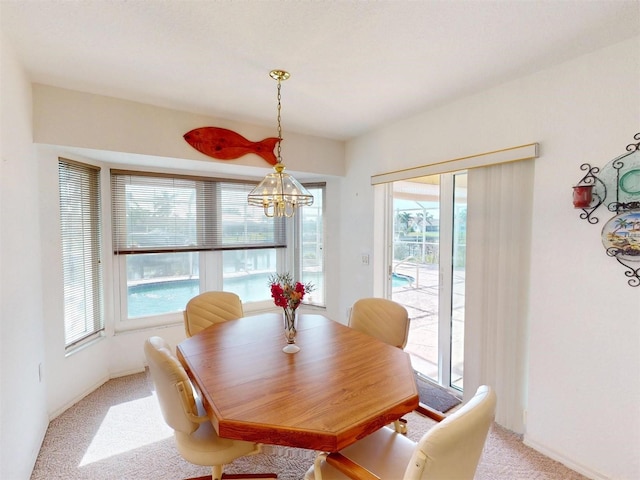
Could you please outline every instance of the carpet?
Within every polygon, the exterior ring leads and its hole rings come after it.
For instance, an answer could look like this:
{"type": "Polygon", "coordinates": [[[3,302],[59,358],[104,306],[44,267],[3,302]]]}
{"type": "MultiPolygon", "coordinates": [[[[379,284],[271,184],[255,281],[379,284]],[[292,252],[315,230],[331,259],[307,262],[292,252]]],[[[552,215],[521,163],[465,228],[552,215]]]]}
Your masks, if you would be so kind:
{"type": "Polygon", "coordinates": [[[460,404],[461,400],[442,387],[431,382],[416,373],[416,383],[419,391],[420,403],[425,405],[441,413],[445,413],[460,404]]]}
{"type": "MultiPolygon", "coordinates": [[[[186,462],[177,451],[171,429],[164,423],[148,372],[112,379],[50,422],[30,480],[172,480],[208,475],[210,469],[186,462]]],[[[491,429],[475,480],[587,480],[586,478],[524,445],[518,435],[494,424],[491,429]]],[[[301,480],[305,472],[313,463],[316,451],[265,445],[262,453],[237,459],[224,469],[228,474],[276,472],[279,480],[301,480]]],[[[413,412],[405,416],[408,422],[408,437],[415,442],[436,423],[430,419],[413,412]]],[[[18,480],[13,477],[2,480],[18,480]]]]}

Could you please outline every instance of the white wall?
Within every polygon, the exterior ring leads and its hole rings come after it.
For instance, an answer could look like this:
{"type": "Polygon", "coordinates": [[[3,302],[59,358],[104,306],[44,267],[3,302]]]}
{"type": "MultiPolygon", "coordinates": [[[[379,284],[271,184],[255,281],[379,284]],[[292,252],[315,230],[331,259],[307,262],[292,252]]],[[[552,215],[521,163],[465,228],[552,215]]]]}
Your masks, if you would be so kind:
{"type": "Polygon", "coordinates": [[[31,87],[25,74],[7,43],[1,40],[0,63],[1,79],[0,88],[1,122],[0,128],[1,150],[0,173],[0,478],[9,480],[29,478],[34,463],[48,424],[45,383],[47,379],[39,380],[39,365],[44,363],[42,286],[42,258],[40,249],[38,167],[33,150],[31,120],[31,87]]]}
{"type": "MultiPolygon", "coordinates": [[[[103,258],[105,295],[105,337],[83,349],[67,356],[64,350],[62,273],[57,172],[59,156],[100,165],[104,207],[109,205],[109,166],[135,169],[137,162],[150,169],[152,165],[160,166],[161,170],[204,175],[231,172],[236,176],[250,175],[262,170],[268,171],[272,168],[259,158],[244,157],[233,161],[223,162],[208,158],[193,149],[183,140],[182,135],[192,128],[209,125],[230,127],[224,121],[117,99],[86,94],[40,85],[34,85],[34,135],[40,175],[40,215],[43,255],[46,260],[42,271],[44,310],[47,316],[45,327],[46,374],[49,380],[47,403],[50,416],[57,415],[110,378],[139,371],[144,367],[143,342],[149,335],[161,335],[174,345],[185,338],[181,315],[176,315],[177,322],[174,326],[121,332],[115,329],[113,290],[113,257],[107,247],[103,258]],[[103,150],[119,153],[116,160],[129,163],[105,163],[102,159],[113,160],[112,155],[103,156],[103,150]]],[[[307,170],[316,176],[321,172],[341,173],[343,169],[344,143],[300,134],[288,137],[288,150],[308,159],[324,159],[323,163],[311,162],[307,170]]],[[[329,216],[337,219],[337,204],[333,201],[339,197],[339,177],[323,175],[327,182],[327,197],[332,198],[333,211],[329,216]]],[[[253,138],[263,138],[269,135],[264,127],[234,124],[233,128],[253,138]]],[[[103,236],[108,247],[111,238],[110,220],[106,214],[103,223],[103,236]]],[[[326,259],[327,272],[335,271],[338,257],[330,254],[326,259]]],[[[338,252],[336,236],[328,239],[327,252],[338,252]]],[[[327,286],[327,298],[337,298],[336,286],[331,284],[327,286]]],[[[330,315],[334,309],[329,301],[327,311],[330,315]]],[[[338,232],[334,225],[328,225],[332,232],[338,232]]]]}
{"type": "MultiPolygon", "coordinates": [[[[36,84],[33,89],[34,101],[34,141],[38,143],[139,155],[163,157],[169,160],[164,165],[182,169],[190,168],[219,171],[226,169],[256,172],[263,177],[267,171],[272,172],[272,167],[257,155],[247,155],[235,160],[221,161],[204,155],[193,148],[182,138],[185,133],[195,128],[213,126],[231,129],[253,141],[275,136],[275,125],[267,127],[240,123],[108,97],[84,93],[43,85],[36,84]]],[[[282,159],[288,171],[340,176],[344,174],[344,142],[307,135],[296,134],[284,131],[282,145],[282,159]]]]}
{"type": "MultiPolygon", "coordinates": [[[[344,310],[358,297],[374,294],[370,267],[360,265],[360,252],[374,249],[373,188],[368,184],[371,175],[539,141],[542,152],[535,169],[531,272],[513,272],[530,276],[528,406],[525,442],[593,478],[640,479],[640,330],[640,287],[629,287],[622,266],[606,255],[600,239],[601,226],[614,214],[603,213],[600,225],[594,226],[579,218],[571,203],[571,188],[583,175],[578,167],[585,162],[601,167],[623,152],[640,128],[640,37],[616,45],[432,111],[404,120],[354,140],[347,145],[347,171],[343,192],[341,277],[355,280],[343,285],[340,310],[344,310]],[[362,220],[354,229],[355,218],[362,220]]],[[[373,263],[380,262],[381,252],[374,251],[373,263]]]]}

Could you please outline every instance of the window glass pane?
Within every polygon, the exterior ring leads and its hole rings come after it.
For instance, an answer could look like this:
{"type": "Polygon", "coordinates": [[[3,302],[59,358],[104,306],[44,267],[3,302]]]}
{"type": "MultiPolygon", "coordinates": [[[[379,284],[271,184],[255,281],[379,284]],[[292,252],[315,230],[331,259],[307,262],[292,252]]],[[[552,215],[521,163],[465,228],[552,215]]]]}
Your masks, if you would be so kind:
{"type": "Polygon", "coordinates": [[[286,243],[284,219],[265,218],[262,210],[248,205],[247,196],[255,184],[238,181],[217,180],[200,177],[184,177],[135,172],[112,171],[112,205],[114,250],[116,254],[214,250],[250,248],[285,247],[286,243]]]}
{"type": "Polygon", "coordinates": [[[464,361],[464,333],[465,311],[466,247],[467,193],[467,173],[454,173],[453,237],[453,259],[452,292],[451,339],[451,360],[450,385],[462,391],[463,387],[464,361]]]}
{"type": "Polygon", "coordinates": [[[140,247],[196,245],[197,241],[195,209],[195,190],[193,182],[173,182],[167,185],[151,185],[131,184],[125,186],[125,190],[127,217],[127,245],[140,247]]]}
{"type": "Polygon", "coordinates": [[[199,270],[199,252],[179,252],[176,253],[126,255],[127,286],[127,317],[132,318],[163,314],[182,311],[190,299],[200,293],[199,270]]]}
{"type": "Polygon", "coordinates": [[[406,307],[411,318],[408,342],[404,350],[410,353],[413,367],[423,375],[438,381],[440,360],[438,339],[440,334],[439,315],[439,303],[441,292],[439,269],[440,257],[441,227],[440,216],[441,198],[440,175],[393,183],[393,266],[391,280],[392,290],[391,299],[406,307]]]}
{"type": "Polygon", "coordinates": [[[244,303],[263,301],[271,299],[268,281],[270,275],[275,274],[277,269],[277,249],[230,250],[223,252],[223,290],[236,293],[244,303]]]}
{"type": "Polygon", "coordinates": [[[101,230],[100,207],[99,170],[92,166],[70,161],[59,159],[59,190],[63,267],[65,342],[67,348],[95,334],[104,329],[102,310],[101,230]]]}
{"type": "Polygon", "coordinates": [[[304,302],[319,305],[325,305],[324,245],[324,187],[307,187],[309,191],[314,197],[314,202],[312,206],[306,206],[298,210],[300,225],[300,251],[301,279],[302,283],[312,282],[315,286],[315,290],[305,296],[304,302]]]}
{"type": "Polygon", "coordinates": [[[262,208],[257,208],[248,204],[247,197],[255,185],[236,183],[219,183],[221,219],[222,226],[217,243],[217,248],[245,248],[250,246],[254,247],[258,246],[285,245],[285,226],[283,218],[274,218],[266,217],[262,208]]]}

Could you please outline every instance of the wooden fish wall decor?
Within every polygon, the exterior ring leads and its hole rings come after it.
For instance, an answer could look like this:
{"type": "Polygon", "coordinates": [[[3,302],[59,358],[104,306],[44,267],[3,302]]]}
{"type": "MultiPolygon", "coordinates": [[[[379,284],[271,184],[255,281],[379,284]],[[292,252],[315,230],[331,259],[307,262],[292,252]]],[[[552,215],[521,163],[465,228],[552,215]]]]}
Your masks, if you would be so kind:
{"type": "Polygon", "coordinates": [[[245,138],[239,134],[227,129],[215,127],[202,127],[191,130],[184,135],[184,139],[194,148],[205,155],[221,160],[229,160],[236,159],[251,153],[258,155],[272,165],[277,164],[277,158],[273,151],[280,139],[276,137],[270,137],[258,142],[253,142],[245,138]]]}

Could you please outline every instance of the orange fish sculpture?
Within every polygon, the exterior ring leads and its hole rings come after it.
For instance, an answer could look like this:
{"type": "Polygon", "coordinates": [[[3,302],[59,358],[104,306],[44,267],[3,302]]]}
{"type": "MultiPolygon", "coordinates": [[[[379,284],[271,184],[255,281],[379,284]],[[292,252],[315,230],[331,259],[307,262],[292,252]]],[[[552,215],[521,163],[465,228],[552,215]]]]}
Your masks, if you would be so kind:
{"type": "Polygon", "coordinates": [[[280,139],[276,137],[270,137],[258,142],[253,142],[245,138],[239,134],[227,129],[215,127],[202,127],[191,130],[184,135],[184,139],[194,148],[205,155],[221,160],[229,160],[236,159],[251,153],[258,155],[272,165],[277,164],[277,158],[273,151],[280,139]]]}

